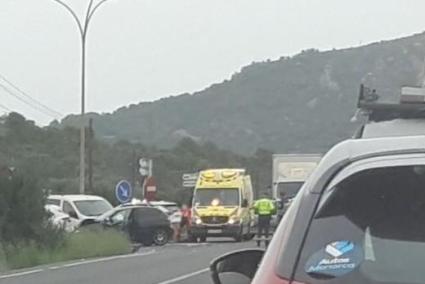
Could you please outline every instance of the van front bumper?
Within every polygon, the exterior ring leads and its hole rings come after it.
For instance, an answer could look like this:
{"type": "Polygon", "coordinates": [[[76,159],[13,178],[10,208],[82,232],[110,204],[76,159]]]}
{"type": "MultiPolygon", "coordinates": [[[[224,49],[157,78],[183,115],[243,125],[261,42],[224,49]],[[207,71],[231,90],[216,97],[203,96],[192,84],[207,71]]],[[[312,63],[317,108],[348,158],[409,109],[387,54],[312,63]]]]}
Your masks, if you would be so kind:
{"type": "Polygon", "coordinates": [[[195,225],[193,223],[190,229],[190,234],[194,237],[238,237],[241,235],[242,229],[242,225],[240,224],[224,224],[219,226],[217,225],[211,225],[205,224],[195,225]]]}

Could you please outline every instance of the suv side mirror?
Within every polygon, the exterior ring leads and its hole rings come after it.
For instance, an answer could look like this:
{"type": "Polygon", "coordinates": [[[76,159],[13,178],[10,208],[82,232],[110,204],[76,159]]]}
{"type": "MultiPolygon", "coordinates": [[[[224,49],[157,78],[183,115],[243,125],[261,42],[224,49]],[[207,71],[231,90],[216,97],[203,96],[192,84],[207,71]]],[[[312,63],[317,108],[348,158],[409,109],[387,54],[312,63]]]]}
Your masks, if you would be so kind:
{"type": "Polygon", "coordinates": [[[265,251],[261,249],[248,249],[246,250],[242,250],[230,253],[219,257],[212,262],[210,266],[211,276],[214,284],[250,284],[258,268],[263,256],[265,251]]]}
{"type": "Polygon", "coordinates": [[[249,207],[248,206],[248,200],[247,199],[243,199],[242,203],[242,207],[245,208],[249,207]]]}

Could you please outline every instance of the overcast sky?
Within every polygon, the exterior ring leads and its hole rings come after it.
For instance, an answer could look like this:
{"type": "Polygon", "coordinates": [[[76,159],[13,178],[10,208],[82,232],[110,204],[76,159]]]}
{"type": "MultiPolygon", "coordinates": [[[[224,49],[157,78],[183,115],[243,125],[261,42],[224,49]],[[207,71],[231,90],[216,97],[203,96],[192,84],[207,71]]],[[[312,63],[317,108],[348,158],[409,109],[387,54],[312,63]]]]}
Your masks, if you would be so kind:
{"type": "MultiPolygon", "coordinates": [[[[376,41],[410,35],[425,30],[424,14],[425,0],[215,0],[110,0],[98,12],[92,21],[88,38],[87,111],[110,112],[121,106],[203,89],[215,82],[220,82],[250,63],[294,54],[306,48],[328,49],[355,46],[376,41]]],[[[0,0],[0,74],[33,97],[64,115],[79,112],[80,45],[76,26],[67,12],[52,0],[0,0]]],[[[47,124],[53,118],[29,107],[7,93],[0,86],[0,105],[19,112],[41,124],[47,124]]],[[[83,15],[83,7],[89,0],[65,0],[83,15]]]]}

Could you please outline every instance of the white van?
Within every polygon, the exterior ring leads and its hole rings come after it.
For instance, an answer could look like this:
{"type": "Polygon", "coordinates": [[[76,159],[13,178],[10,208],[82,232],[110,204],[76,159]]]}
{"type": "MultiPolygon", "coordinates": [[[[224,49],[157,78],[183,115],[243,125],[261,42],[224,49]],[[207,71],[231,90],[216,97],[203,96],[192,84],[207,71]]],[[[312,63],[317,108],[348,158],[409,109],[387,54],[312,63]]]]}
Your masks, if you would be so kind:
{"type": "Polygon", "coordinates": [[[66,232],[71,232],[75,231],[78,227],[79,225],[79,221],[75,219],[71,219],[70,216],[62,211],[59,206],[48,204],[50,205],[45,205],[45,210],[48,214],[48,222],[54,227],[59,229],[63,229],[66,232]]]}
{"type": "Polygon", "coordinates": [[[47,197],[47,205],[56,205],[65,213],[80,224],[87,220],[93,220],[107,211],[114,207],[105,199],[103,197],[91,195],[51,195],[47,197]]]}

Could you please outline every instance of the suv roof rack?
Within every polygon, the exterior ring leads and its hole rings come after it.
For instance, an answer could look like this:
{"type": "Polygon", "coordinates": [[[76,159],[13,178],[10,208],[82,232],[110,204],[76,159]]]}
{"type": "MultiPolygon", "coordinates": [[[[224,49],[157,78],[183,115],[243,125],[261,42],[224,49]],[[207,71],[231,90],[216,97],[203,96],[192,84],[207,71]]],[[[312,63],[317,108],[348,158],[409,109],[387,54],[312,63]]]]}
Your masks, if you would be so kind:
{"type": "Polygon", "coordinates": [[[421,90],[417,88],[411,88],[407,87],[403,88],[400,98],[400,101],[396,103],[384,102],[380,102],[380,96],[375,89],[368,88],[362,84],[360,87],[360,92],[357,107],[360,112],[367,117],[367,121],[373,121],[375,122],[391,120],[399,118],[406,119],[418,119],[425,118],[425,103],[423,95],[411,94],[412,90],[421,90]]]}

